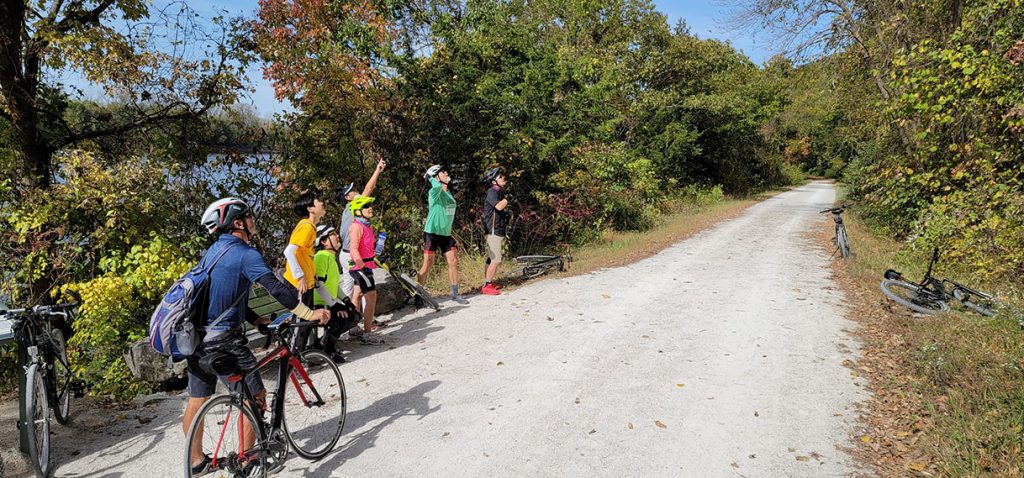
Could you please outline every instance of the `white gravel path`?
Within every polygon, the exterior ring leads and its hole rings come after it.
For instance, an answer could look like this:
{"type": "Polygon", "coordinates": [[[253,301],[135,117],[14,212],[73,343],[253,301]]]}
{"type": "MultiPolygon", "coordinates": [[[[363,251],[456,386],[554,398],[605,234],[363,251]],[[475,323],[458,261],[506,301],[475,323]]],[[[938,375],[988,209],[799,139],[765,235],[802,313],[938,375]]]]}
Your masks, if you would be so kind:
{"type": "MultiPolygon", "coordinates": [[[[316,464],[293,456],[280,476],[610,476],[728,477],[843,476],[862,472],[843,451],[857,422],[857,403],[869,397],[842,362],[857,359],[858,343],[843,330],[855,326],[844,318],[842,295],[830,278],[828,255],[810,243],[808,231],[823,225],[817,211],[831,206],[835,191],[830,183],[814,182],[754,205],[738,218],[720,224],[641,262],[575,277],[541,280],[499,296],[474,296],[467,307],[448,302],[442,312],[404,310],[387,332],[391,346],[357,346],[342,369],[351,398],[345,433],[336,452],[316,464]]],[[[179,420],[183,397],[149,397],[149,404],[120,414],[99,410],[80,411],[73,428],[55,427],[56,476],[97,477],[180,476],[183,441],[179,420]]],[[[0,418],[14,436],[11,406],[7,403],[0,418]]],[[[10,472],[12,436],[3,439],[10,472]]]]}

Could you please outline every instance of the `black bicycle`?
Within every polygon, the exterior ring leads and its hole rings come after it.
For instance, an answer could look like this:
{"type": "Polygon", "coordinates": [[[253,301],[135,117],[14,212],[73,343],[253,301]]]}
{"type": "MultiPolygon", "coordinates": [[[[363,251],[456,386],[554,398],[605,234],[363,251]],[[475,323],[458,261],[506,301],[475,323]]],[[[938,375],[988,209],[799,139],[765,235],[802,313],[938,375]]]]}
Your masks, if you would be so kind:
{"type": "Polygon", "coordinates": [[[413,300],[413,305],[418,308],[428,305],[436,311],[441,309],[440,303],[421,285],[404,272],[399,273],[393,270],[386,261],[386,256],[377,258],[377,263],[388,273],[391,278],[401,286],[406,295],[406,304],[409,300],[413,300]]]}
{"type": "MultiPolygon", "coordinates": [[[[229,383],[240,383],[241,393],[234,392],[212,398],[200,408],[189,427],[184,467],[186,477],[211,475],[217,477],[263,477],[282,469],[290,448],[304,458],[312,460],[323,458],[335,447],[343,431],[347,406],[347,396],[340,370],[325,353],[314,349],[293,353],[294,338],[302,329],[318,326],[317,322],[294,320],[292,314],[286,314],[271,324],[270,329],[278,342],[277,348],[268,354],[252,369],[241,371],[235,356],[215,347],[208,349],[200,362],[209,372],[228,377],[229,383]],[[278,363],[277,380],[270,409],[270,422],[264,421],[265,411],[246,384],[246,377],[257,374],[272,363],[278,363]],[[209,459],[211,465],[200,473],[193,473],[192,456],[201,454],[209,459]]],[[[226,344],[222,347],[235,346],[239,344],[226,344]]]]}
{"type": "Polygon", "coordinates": [[[915,311],[926,314],[933,314],[950,311],[949,301],[956,300],[972,311],[987,316],[992,316],[1000,305],[992,295],[973,289],[951,280],[933,277],[931,274],[934,266],[939,260],[939,249],[935,247],[923,279],[916,283],[907,281],[900,272],[890,269],[885,272],[881,287],[882,292],[892,300],[915,311]]]}
{"type": "Polygon", "coordinates": [[[74,381],[67,357],[66,341],[82,298],[72,291],[66,291],[71,301],[49,306],[35,306],[31,308],[0,310],[0,319],[10,320],[17,345],[26,351],[28,359],[24,366],[25,388],[20,391],[25,405],[24,420],[18,423],[19,428],[25,430],[29,438],[27,445],[30,464],[38,477],[43,478],[50,475],[50,428],[49,413],[51,408],[57,423],[67,424],[70,413],[70,402],[72,395],[81,396],[84,390],[79,382],[74,381]]]}
{"type": "Polygon", "coordinates": [[[848,206],[843,205],[838,207],[823,210],[819,213],[831,213],[835,224],[835,236],[833,240],[836,245],[836,251],[832,252],[833,257],[837,251],[844,259],[849,257],[852,253],[849,240],[843,221],[842,214],[848,206]]]}
{"type": "Polygon", "coordinates": [[[560,272],[565,271],[573,259],[571,255],[566,254],[564,255],[529,255],[519,256],[515,258],[516,262],[523,265],[522,272],[523,279],[533,278],[544,274],[555,269],[560,272]]]}

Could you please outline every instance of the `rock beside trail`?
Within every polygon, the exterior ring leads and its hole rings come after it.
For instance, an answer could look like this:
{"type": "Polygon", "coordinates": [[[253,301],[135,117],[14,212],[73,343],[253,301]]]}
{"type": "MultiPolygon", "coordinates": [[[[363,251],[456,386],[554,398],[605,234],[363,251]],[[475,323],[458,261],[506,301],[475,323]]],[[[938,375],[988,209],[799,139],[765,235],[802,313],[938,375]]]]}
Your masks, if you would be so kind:
{"type": "MultiPolygon", "coordinates": [[[[182,361],[169,366],[167,358],[161,356],[153,351],[146,338],[132,344],[123,356],[127,365],[135,378],[154,383],[162,383],[177,378],[185,377],[186,362],[182,361]]],[[[398,309],[405,305],[406,294],[399,284],[392,280],[389,274],[381,269],[375,269],[374,276],[377,292],[376,315],[383,315],[398,309]]],[[[261,334],[253,330],[249,332],[251,339],[258,337],[262,338],[261,334]]],[[[250,340],[250,345],[257,343],[262,344],[263,340],[250,340]]]]}

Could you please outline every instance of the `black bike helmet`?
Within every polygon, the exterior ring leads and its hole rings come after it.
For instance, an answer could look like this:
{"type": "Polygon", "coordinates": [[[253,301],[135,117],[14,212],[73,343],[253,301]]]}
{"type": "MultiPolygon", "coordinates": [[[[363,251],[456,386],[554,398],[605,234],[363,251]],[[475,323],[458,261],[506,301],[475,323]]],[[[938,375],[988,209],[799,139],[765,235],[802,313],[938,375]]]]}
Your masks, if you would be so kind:
{"type": "Polygon", "coordinates": [[[485,172],[482,178],[482,182],[487,186],[489,186],[496,180],[498,176],[502,175],[502,167],[495,167],[490,169],[485,172]]]}

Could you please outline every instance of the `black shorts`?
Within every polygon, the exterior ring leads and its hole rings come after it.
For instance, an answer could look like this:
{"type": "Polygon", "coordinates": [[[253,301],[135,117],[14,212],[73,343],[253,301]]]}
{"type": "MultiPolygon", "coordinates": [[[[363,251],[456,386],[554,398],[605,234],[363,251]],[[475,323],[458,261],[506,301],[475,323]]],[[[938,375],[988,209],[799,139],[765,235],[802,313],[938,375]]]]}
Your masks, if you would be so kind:
{"type": "Polygon", "coordinates": [[[365,267],[360,270],[350,270],[349,274],[353,279],[356,286],[358,286],[362,293],[366,293],[375,290],[375,282],[372,268],[365,267]]]}
{"type": "Polygon", "coordinates": [[[430,233],[424,233],[424,253],[432,254],[438,252],[444,254],[451,250],[457,250],[454,239],[450,236],[443,236],[430,233]]]}
{"type": "MultiPolygon", "coordinates": [[[[211,396],[214,392],[218,378],[233,392],[241,393],[241,383],[227,383],[227,376],[217,376],[205,370],[199,365],[199,361],[205,353],[206,344],[202,344],[196,352],[187,359],[188,390],[190,398],[203,398],[211,396]]],[[[251,350],[243,344],[227,347],[222,350],[236,357],[240,368],[244,370],[254,368],[258,363],[251,350]]],[[[265,390],[262,380],[259,373],[251,373],[246,378],[246,383],[250,391],[254,396],[265,390]]]]}

